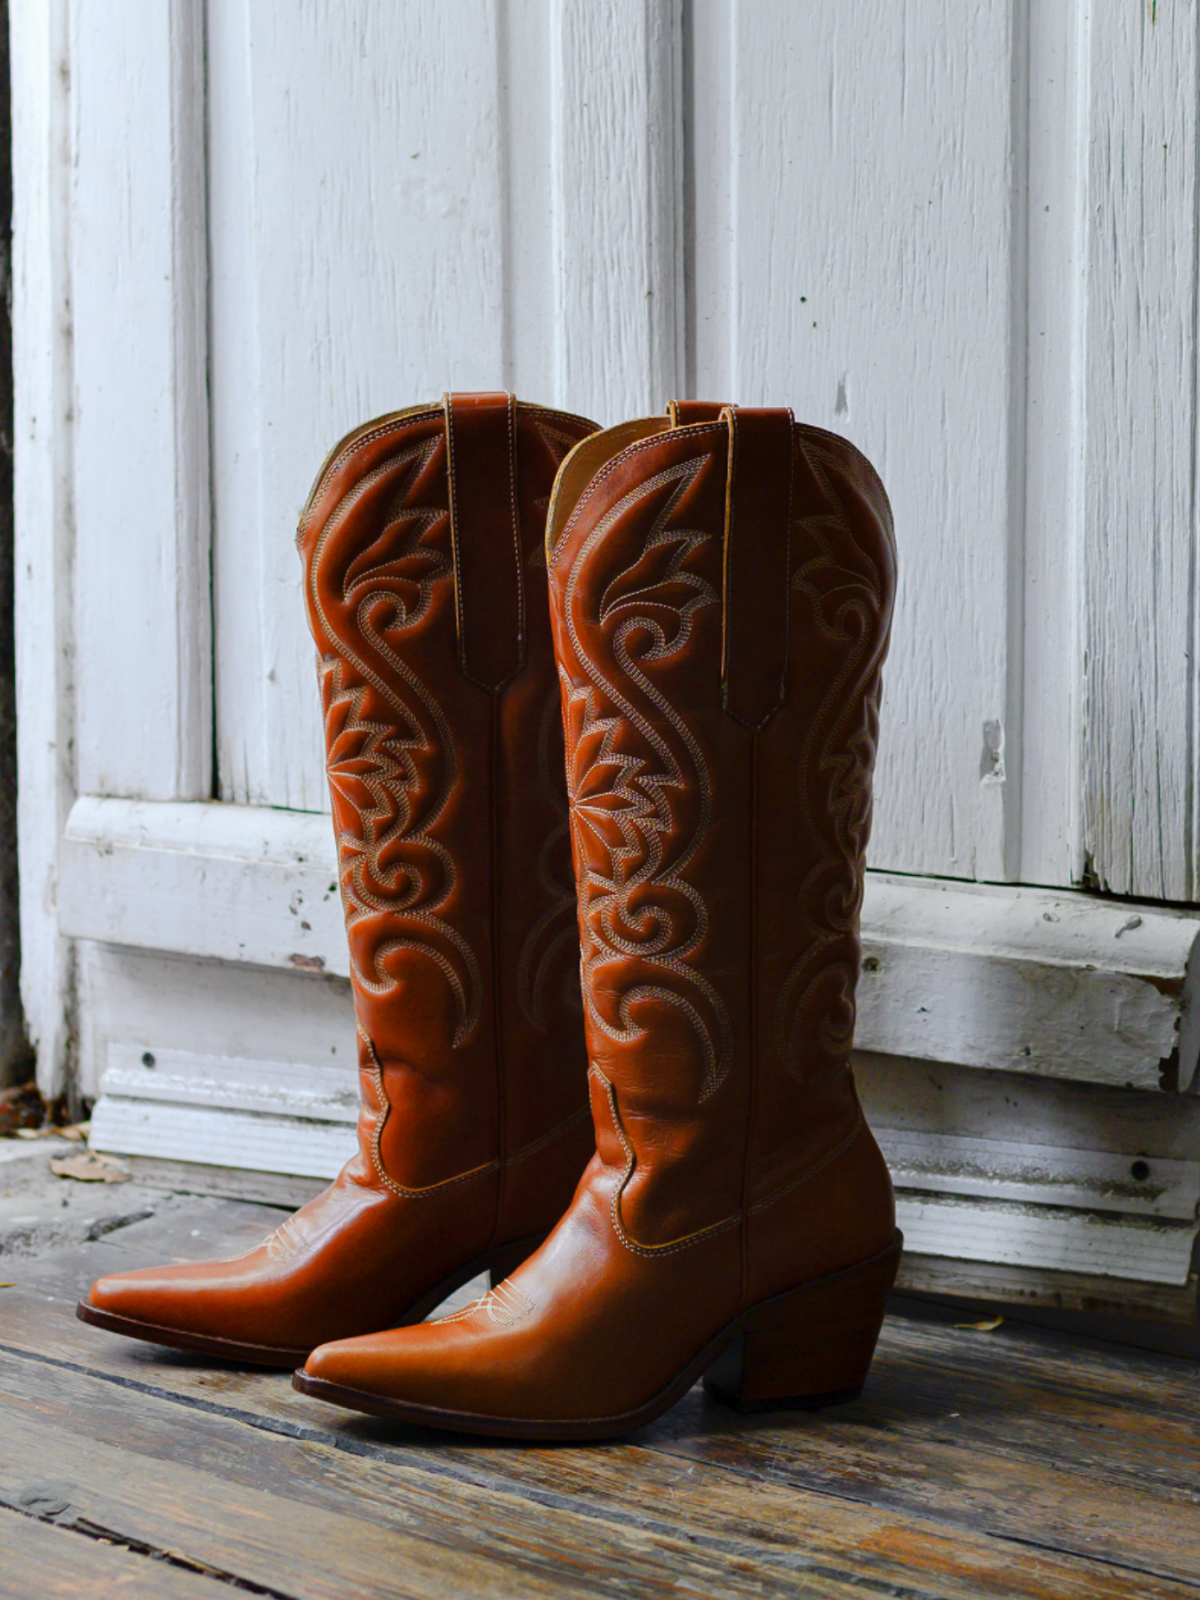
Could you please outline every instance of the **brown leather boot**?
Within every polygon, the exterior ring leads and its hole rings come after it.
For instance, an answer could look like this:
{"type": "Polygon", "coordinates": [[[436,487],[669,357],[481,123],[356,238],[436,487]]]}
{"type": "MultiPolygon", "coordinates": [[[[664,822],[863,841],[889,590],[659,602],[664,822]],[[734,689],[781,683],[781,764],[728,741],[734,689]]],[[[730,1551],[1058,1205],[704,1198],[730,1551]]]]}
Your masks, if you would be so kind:
{"type": "Polygon", "coordinates": [[[595,424],[496,395],[462,395],[381,418],[347,436],[326,459],[299,526],[309,621],[317,644],[332,803],[358,1025],[361,1098],[358,1152],[330,1188],[284,1223],[260,1246],[237,1259],[122,1273],[99,1280],[78,1312],[83,1319],[138,1338],[264,1364],[297,1365],[318,1343],[421,1319],[454,1289],[487,1267],[497,1282],[538,1244],[562,1212],[594,1147],[588,1110],[559,697],[548,612],[544,544],[546,510],[559,461],[595,424]]]}
{"type": "Polygon", "coordinates": [[[742,1408],[817,1404],[856,1393],[864,1382],[900,1253],[889,1173],[860,1110],[849,1064],[880,678],[895,588],[889,504],[873,468],[844,439],[793,423],[790,412],[694,408],[608,430],[577,447],[559,472],[548,528],[555,641],[562,683],[597,1151],[564,1218],[535,1255],[470,1309],[446,1320],[319,1348],[294,1380],[302,1393],[409,1422],[511,1437],[588,1438],[619,1434],[654,1419],[705,1373],[714,1392],[742,1408]]]}

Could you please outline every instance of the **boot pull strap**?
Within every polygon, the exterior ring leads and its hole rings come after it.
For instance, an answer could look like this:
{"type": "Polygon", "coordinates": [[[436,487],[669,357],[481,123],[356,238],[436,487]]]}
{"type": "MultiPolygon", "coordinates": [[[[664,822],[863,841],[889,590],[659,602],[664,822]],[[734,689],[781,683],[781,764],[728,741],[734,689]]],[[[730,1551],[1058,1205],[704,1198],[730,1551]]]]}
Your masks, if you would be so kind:
{"type": "Polygon", "coordinates": [[[458,393],[444,395],[448,485],[459,664],[465,678],[494,694],[520,669],[524,659],[524,600],[516,477],[516,400],[506,393],[458,393]]]}
{"type": "Polygon", "coordinates": [[[726,408],[724,403],[687,400],[672,400],[667,405],[666,412],[672,429],[699,423],[717,422],[726,408]]]}
{"type": "Polygon", "coordinates": [[[721,411],[729,429],[723,584],[722,700],[725,711],[753,728],[760,730],[785,701],[789,649],[790,551],[795,445],[791,410],[729,407],[721,411]]]}

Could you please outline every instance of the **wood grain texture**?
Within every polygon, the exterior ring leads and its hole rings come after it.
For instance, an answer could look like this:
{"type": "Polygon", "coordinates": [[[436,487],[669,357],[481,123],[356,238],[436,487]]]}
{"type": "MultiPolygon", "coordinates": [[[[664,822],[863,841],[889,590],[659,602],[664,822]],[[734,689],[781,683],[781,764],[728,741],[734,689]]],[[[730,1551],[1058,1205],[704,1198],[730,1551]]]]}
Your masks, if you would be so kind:
{"type": "Polygon", "coordinates": [[[1178,900],[1195,900],[1197,838],[1195,499],[1197,303],[1196,205],[1197,25],[1193,8],[1177,4],[1092,8],[1090,59],[1092,99],[1088,172],[1088,315],[1086,351],[1085,560],[1086,743],[1083,780],[1085,847],[1096,882],[1115,891],[1178,900]]]}
{"type": "Polygon", "coordinates": [[[694,383],[699,394],[751,404],[791,404],[802,418],[850,436],[877,464],[893,502],[900,556],[894,643],[885,674],[871,864],[899,871],[994,880],[1010,875],[1007,761],[1009,551],[1017,515],[1011,430],[1013,255],[1013,7],[988,0],[915,6],[853,0],[816,18],[795,7],[726,0],[695,9],[694,383]]]}
{"type": "MultiPolygon", "coordinates": [[[[1200,1016],[1192,998],[1200,981],[1197,917],[1067,893],[972,885],[869,874],[863,908],[864,970],[859,992],[858,1041],[863,1049],[972,1065],[1142,1087],[1189,1086],[1200,1055],[1200,1016]]],[[[79,938],[286,969],[348,975],[348,962],[331,832],[325,817],[253,807],[146,803],[84,796],[72,808],[62,849],[66,870],[60,900],[62,927],[79,938]],[[192,908],[182,924],[180,906],[192,908]]]]}
{"type": "Polygon", "coordinates": [[[1014,463],[1024,512],[1013,534],[1009,597],[1010,715],[1008,768],[1020,789],[1020,856],[1009,862],[1021,882],[1058,884],[1079,883],[1085,870],[1081,802],[1083,727],[1084,395],[1082,378],[1087,316],[1087,135],[1091,117],[1088,63],[1089,7],[1080,0],[1038,0],[1017,6],[1019,73],[1014,74],[1014,117],[1025,133],[1012,176],[1019,223],[1014,281],[1014,434],[1019,430],[1022,459],[1014,463]]]}
{"type": "Polygon", "coordinates": [[[556,401],[610,424],[659,410],[681,382],[684,332],[683,286],[681,0],[560,0],[551,7],[550,60],[553,114],[553,238],[556,328],[554,387],[556,401]]]}
{"type": "Polygon", "coordinates": [[[72,6],[73,171],[71,224],[74,394],[74,636],[81,663],[77,707],[78,781],[83,792],[191,800],[208,798],[211,789],[212,687],[207,361],[207,262],[203,140],[204,118],[203,36],[196,8],[183,0],[126,7],[110,17],[83,3],[72,6]]]}
{"type": "MultiPolygon", "coordinates": [[[[301,1063],[308,1072],[335,1080],[338,1087],[356,1090],[356,1047],[349,981],[309,972],[270,969],[250,964],[196,960],[185,955],[101,946],[81,940],[79,948],[79,981],[84,1023],[79,1040],[81,1088],[90,1098],[98,1095],[100,1078],[116,1050],[120,1059],[140,1061],[144,1052],[185,1052],[216,1060],[246,1058],[261,1061],[301,1063]]],[[[287,1082],[280,1081],[277,1088],[286,1094],[287,1082]]]]}
{"type": "Polygon", "coordinates": [[[76,1600],[135,1594],[139,1600],[227,1600],[228,1586],[219,1579],[188,1570],[182,1563],[169,1565],[121,1548],[89,1533],[74,1533],[53,1524],[53,1508],[63,1504],[57,1484],[31,1479],[19,1493],[23,1506],[19,1512],[6,1506],[0,1512],[0,1544],[5,1556],[0,1571],[0,1594],[8,1600],[27,1600],[30,1595],[76,1600]]]}
{"type": "Polygon", "coordinates": [[[924,1597],[1039,1596],[1045,1600],[1194,1594],[1200,1583],[1195,1487],[1186,1466],[1196,1448],[1200,1406],[1194,1365],[1007,1325],[991,1335],[895,1317],[886,1324],[871,1382],[861,1400],[825,1412],[740,1419],[693,1391],[671,1414],[630,1440],[595,1449],[496,1449],[474,1441],[381,1426],[298,1397],[281,1377],[209,1364],[101,1334],[69,1316],[75,1294],[91,1273],[141,1261],[244,1247],[265,1224],[247,1208],[197,1202],[194,1214],[136,1224],[83,1249],[25,1264],[0,1341],[3,1482],[19,1491],[30,1474],[24,1440],[40,1438],[39,1475],[64,1479],[59,1515],[203,1561],[250,1580],[274,1567],[271,1589],[297,1595],[376,1590],[381,1559],[396,1593],[543,1593],[655,1596],[680,1591],[745,1595],[893,1593],[924,1597]]]}
{"type": "Polygon", "coordinates": [[[456,389],[495,388],[504,381],[504,245],[496,8],[492,0],[404,10],[403,19],[341,0],[296,16],[235,0],[218,0],[208,10],[212,305],[212,381],[218,756],[222,799],[323,811],[327,802],[312,649],[304,621],[294,534],[301,505],[326,451],[346,430],[375,415],[456,389]]]}
{"type": "Polygon", "coordinates": [[[66,0],[19,0],[10,10],[13,165],[13,300],[15,605],[18,767],[17,842],[20,880],[21,994],[29,1037],[37,1052],[39,1087],[50,1098],[62,1092],[70,1059],[71,949],[59,929],[56,912],[59,838],[74,796],[74,717],[70,571],[73,530],[71,455],[70,256],[67,231],[70,134],[67,89],[68,34],[66,0]]]}

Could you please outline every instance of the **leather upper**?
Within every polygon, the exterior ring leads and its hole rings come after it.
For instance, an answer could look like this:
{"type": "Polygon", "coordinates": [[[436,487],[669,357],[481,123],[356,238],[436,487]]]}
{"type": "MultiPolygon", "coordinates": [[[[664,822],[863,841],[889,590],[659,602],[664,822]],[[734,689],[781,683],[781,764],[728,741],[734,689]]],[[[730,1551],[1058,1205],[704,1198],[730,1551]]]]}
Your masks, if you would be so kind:
{"type": "Polygon", "coordinates": [[[497,395],[461,395],[379,419],[349,435],[327,458],[304,512],[298,536],[308,617],[316,645],[329,781],[358,1027],[361,1100],[358,1152],[333,1186],[238,1261],[172,1267],[106,1278],[92,1290],[91,1305],[162,1326],[254,1344],[306,1349],[323,1340],[393,1325],[430,1289],[492,1248],[548,1230],[561,1212],[591,1151],[578,973],[578,948],[563,774],[562,729],[547,602],[543,526],[557,465],[594,424],[497,395]]]}
{"type": "Polygon", "coordinates": [[[458,1317],[315,1352],[307,1371],[328,1381],[450,1411],[547,1419],[614,1416],[645,1402],[741,1309],[874,1256],[895,1230],[890,1178],[859,1107],[849,1063],[880,684],[894,595],[895,563],[890,511],[875,471],[845,439],[794,424],[790,414],[689,404],[663,420],[628,423],[579,445],[560,471],[547,530],[553,626],[561,683],[596,1152],[566,1216],[544,1246],[496,1290],[458,1317]]]}

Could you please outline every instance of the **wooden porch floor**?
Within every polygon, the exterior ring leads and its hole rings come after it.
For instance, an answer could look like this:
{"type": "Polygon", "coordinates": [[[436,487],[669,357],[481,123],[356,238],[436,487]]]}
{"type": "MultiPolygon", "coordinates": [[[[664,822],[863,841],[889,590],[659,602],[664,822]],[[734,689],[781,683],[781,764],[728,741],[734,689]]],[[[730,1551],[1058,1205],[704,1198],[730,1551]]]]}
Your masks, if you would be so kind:
{"type": "Polygon", "coordinates": [[[1006,1323],[989,1333],[897,1316],[888,1321],[868,1389],[859,1401],[820,1413],[741,1419],[705,1400],[699,1387],[661,1422],[622,1443],[554,1448],[502,1445],[390,1428],[300,1398],[285,1375],[243,1370],[127,1342],[76,1322],[73,1302],[93,1276],[121,1265],[236,1251],[271,1229],[280,1215],[255,1205],[198,1199],[182,1209],[121,1228],[82,1248],[1,1263],[15,1286],[0,1291],[0,1594],[18,1597],[120,1595],[226,1600],[238,1590],[291,1600],[346,1600],[350,1597],[676,1596],[953,1597],[1200,1595],[1200,1366],[1006,1323]]]}

